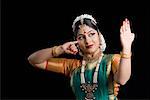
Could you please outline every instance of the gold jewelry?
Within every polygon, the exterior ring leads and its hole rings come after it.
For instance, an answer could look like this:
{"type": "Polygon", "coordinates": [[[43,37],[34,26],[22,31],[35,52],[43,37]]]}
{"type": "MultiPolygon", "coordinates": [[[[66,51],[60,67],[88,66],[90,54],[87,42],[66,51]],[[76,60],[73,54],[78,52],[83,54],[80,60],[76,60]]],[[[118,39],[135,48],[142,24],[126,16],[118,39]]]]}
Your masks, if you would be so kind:
{"type": "Polygon", "coordinates": [[[122,52],[120,52],[121,58],[126,58],[127,59],[131,58],[132,53],[128,54],[126,54],[122,52]]]}
{"type": "Polygon", "coordinates": [[[54,57],[58,56],[56,50],[58,46],[54,46],[52,49],[52,56],[54,57]]]}
{"type": "Polygon", "coordinates": [[[97,98],[94,96],[94,92],[97,90],[98,86],[98,82],[97,77],[98,79],[98,74],[99,66],[103,56],[103,54],[99,57],[99,61],[97,63],[95,71],[93,77],[93,83],[87,82],[85,82],[85,76],[84,75],[85,69],[86,63],[85,65],[85,60],[82,60],[81,72],[80,75],[81,83],[80,87],[82,91],[84,91],[86,95],[85,96],[85,100],[93,100],[97,98]]]}

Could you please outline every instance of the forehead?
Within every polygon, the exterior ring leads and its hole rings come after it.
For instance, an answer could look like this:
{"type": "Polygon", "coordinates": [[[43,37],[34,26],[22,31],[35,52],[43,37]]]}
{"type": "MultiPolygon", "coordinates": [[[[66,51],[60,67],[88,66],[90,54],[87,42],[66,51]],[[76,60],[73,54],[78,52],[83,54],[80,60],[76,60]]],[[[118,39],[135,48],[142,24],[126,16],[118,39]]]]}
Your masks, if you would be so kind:
{"type": "Polygon", "coordinates": [[[84,24],[85,25],[80,25],[79,28],[79,34],[88,34],[90,32],[96,32],[96,30],[84,24]]]}

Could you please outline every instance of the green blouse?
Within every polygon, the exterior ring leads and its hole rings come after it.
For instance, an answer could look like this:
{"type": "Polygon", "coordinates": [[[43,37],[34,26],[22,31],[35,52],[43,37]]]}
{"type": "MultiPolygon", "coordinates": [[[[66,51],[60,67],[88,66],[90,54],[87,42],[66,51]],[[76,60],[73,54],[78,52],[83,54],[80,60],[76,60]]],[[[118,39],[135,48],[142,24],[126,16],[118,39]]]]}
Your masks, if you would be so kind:
{"type": "MultiPolygon", "coordinates": [[[[114,96],[113,91],[113,74],[111,70],[112,68],[111,69],[112,64],[112,60],[113,54],[109,54],[107,55],[105,54],[102,59],[99,67],[98,76],[98,86],[97,90],[92,94],[94,94],[95,100],[114,100],[118,99],[114,96]]],[[[80,73],[81,71],[81,67],[77,67],[79,68],[76,68],[73,72],[71,76],[71,81],[70,83],[73,91],[75,95],[77,100],[85,100],[85,95],[86,95],[84,91],[82,91],[80,87],[81,83],[80,73]]],[[[86,68],[85,71],[85,81],[90,83],[91,85],[93,81],[93,75],[96,67],[93,67],[93,69],[90,69],[86,68]]]]}

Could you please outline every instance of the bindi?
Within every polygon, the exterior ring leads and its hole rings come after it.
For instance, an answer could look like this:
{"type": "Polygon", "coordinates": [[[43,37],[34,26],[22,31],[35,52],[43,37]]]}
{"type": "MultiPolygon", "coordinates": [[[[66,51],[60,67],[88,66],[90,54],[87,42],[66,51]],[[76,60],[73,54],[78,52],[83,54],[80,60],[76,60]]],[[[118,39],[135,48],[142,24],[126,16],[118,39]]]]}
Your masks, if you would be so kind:
{"type": "Polygon", "coordinates": [[[86,32],[84,29],[83,31],[84,35],[86,32]]]}

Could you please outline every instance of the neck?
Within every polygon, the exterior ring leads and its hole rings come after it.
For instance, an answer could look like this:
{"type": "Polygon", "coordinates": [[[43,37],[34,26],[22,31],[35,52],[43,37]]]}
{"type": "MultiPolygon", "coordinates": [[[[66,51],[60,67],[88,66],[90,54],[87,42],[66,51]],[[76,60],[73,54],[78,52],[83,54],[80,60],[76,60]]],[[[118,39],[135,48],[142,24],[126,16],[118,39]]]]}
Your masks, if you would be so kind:
{"type": "Polygon", "coordinates": [[[95,52],[91,54],[87,54],[83,56],[83,59],[88,63],[94,62],[98,60],[102,53],[99,48],[98,50],[97,48],[96,52],[95,52]]]}

